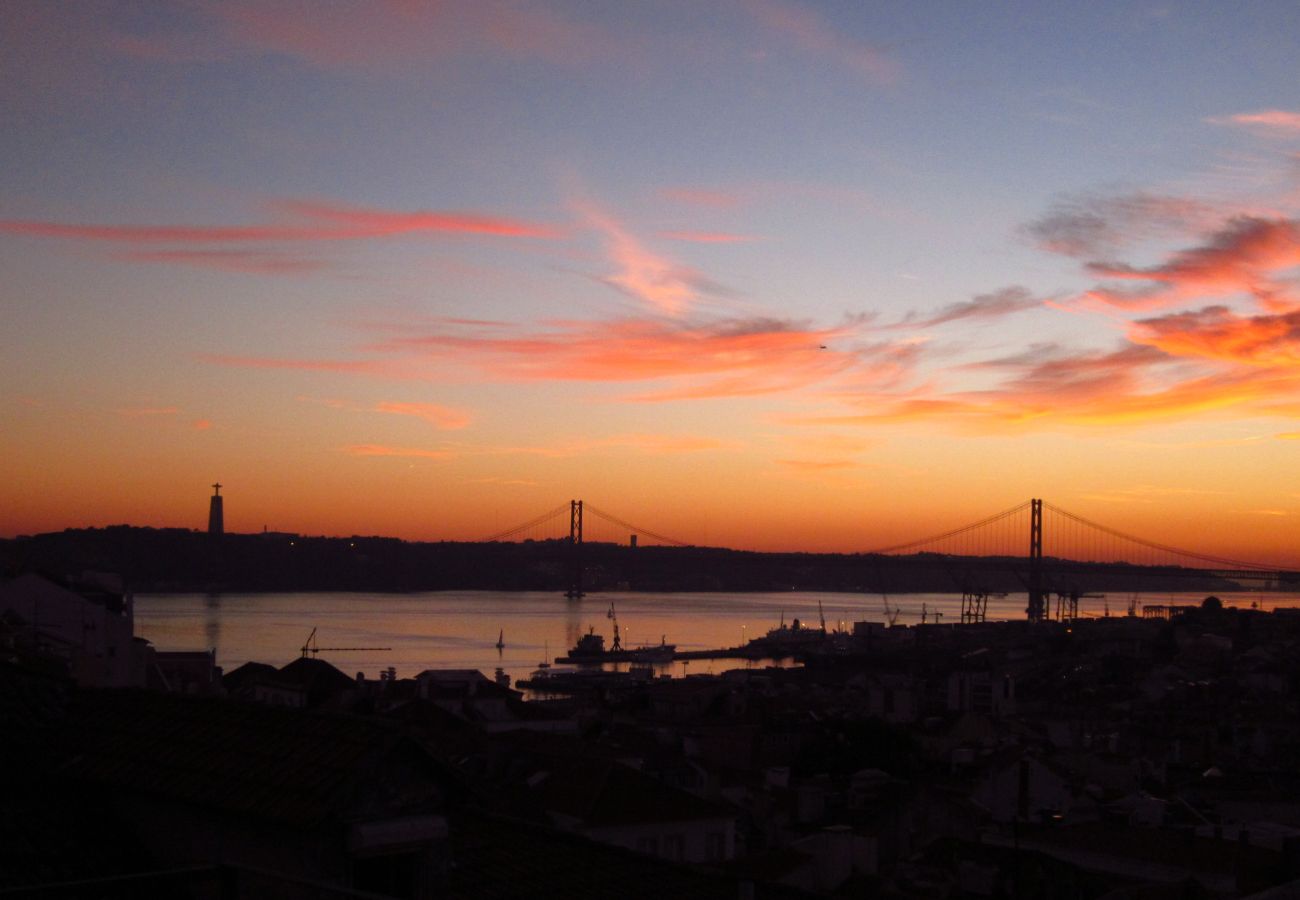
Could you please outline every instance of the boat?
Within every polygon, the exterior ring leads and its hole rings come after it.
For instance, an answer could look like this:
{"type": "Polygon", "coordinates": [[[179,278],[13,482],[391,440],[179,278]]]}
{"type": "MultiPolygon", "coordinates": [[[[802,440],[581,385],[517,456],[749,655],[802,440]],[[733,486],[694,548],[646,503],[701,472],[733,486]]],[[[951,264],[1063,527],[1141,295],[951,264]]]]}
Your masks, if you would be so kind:
{"type": "Polygon", "coordinates": [[[544,658],[538,665],[538,670],[548,670],[551,666],[549,659],[549,646],[548,642],[544,642],[544,658]]]}
{"type": "Polygon", "coordinates": [[[597,665],[608,662],[637,662],[641,663],[672,662],[676,655],[676,644],[667,644],[665,635],[659,645],[645,645],[633,648],[623,648],[617,620],[612,604],[609,616],[614,622],[613,642],[609,648],[605,647],[604,636],[594,631],[594,626],[590,626],[587,634],[581,635],[575,645],[566,656],[557,659],[558,663],[585,665],[597,665]]]}

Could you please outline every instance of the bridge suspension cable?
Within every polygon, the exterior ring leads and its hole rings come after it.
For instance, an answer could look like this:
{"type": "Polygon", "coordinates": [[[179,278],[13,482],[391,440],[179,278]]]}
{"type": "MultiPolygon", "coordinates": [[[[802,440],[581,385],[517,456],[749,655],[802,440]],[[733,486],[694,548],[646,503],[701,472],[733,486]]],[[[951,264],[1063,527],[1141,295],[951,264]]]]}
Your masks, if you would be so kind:
{"type": "Polygon", "coordinates": [[[482,539],[481,542],[486,543],[497,542],[543,524],[549,520],[568,513],[570,509],[570,504],[566,502],[560,506],[519,525],[501,531],[482,539]]]}
{"type": "Polygon", "coordinates": [[[1030,506],[1032,501],[1024,501],[1016,506],[973,523],[938,534],[921,539],[868,551],[871,555],[884,555],[935,544],[948,539],[960,536],[991,525],[1026,511],[1030,506]]]}
{"type": "Polygon", "coordinates": [[[693,544],[675,539],[635,525],[596,508],[588,502],[585,507],[586,511],[611,524],[627,529],[633,533],[649,537],[661,543],[682,547],[693,546],[693,544]]]}
{"type": "Polygon", "coordinates": [[[1278,567],[1208,555],[1150,541],[1089,520],[1048,503],[1044,502],[1043,506],[1055,514],[1091,529],[1124,541],[1153,550],[1201,562],[1238,569],[1257,571],[1284,571],[1278,567]]]}

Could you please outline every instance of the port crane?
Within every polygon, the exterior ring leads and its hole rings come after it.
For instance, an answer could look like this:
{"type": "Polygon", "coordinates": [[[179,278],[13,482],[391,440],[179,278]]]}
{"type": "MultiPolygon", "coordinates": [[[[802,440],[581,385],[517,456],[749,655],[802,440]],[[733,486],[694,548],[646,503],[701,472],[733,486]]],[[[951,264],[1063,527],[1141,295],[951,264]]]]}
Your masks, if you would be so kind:
{"type": "Polygon", "coordinates": [[[306,658],[310,655],[314,657],[321,652],[362,651],[391,651],[392,647],[318,647],[316,639],[317,628],[314,627],[301,649],[301,657],[306,658]]]}

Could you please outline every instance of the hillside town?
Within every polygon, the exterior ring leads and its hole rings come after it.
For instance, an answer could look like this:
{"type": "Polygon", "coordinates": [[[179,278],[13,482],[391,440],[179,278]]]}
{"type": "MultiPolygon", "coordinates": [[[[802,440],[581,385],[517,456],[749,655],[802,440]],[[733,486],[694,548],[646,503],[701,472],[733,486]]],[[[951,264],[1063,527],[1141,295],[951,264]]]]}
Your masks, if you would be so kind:
{"type": "Polygon", "coordinates": [[[1300,610],[1236,608],[1212,595],[1199,604],[1089,619],[906,625],[864,622],[808,642],[799,665],[667,678],[645,665],[618,672],[538,673],[526,690],[479,670],[428,669],[410,677],[349,675],[316,654],[220,669],[210,652],[161,652],[132,632],[132,597],[109,577],[59,578],[28,572],[0,583],[0,748],[8,781],[0,847],[0,893],[7,897],[564,897],[1211,898],[1281,898],[1300,893],[1300,610]]]}

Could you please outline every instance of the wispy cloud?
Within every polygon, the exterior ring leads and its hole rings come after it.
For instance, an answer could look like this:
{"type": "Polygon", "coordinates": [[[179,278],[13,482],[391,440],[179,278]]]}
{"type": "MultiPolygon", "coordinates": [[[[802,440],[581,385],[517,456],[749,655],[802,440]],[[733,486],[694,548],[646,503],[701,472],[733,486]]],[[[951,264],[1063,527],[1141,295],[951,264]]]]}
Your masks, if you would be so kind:
{"type": "Polygon", "coordinates": [[[358,444],[342,447],[340,451],[350,456],[367,457],[390,457],[444,459],[450,458],[456,455],[453,451],[419,448],[399,447],[375,444],[358,444]]]}
{"type": "Polygon", "coordinates": [[[660,231],[659,236],[667,239],[698,243],[719,243],[723,244],[752,242],[759,239],[754,236],[727,232],[707,231],[660,231]]]}
{"type": "Polygon", "coordinates": [[[772,0],[745,0],[744,7],[761,25],[788,40],[800,51],[834,62],[879,83],[890,83],[897,77],[899,70],[897,63],[881,50],[833,28],[815,9],[772,0]]]}
{"type": "Polygon", "coordinates": [[[0,233],[40,237],[137,244],[237,244],[271,242],[324,241],[371,239],[418,234],[462,234],[526,238],[554,238],[562,233],[554,227],[515,219],[470,212],[448,211],[396,211],[301,200],[285,200],[274,205],[300,221],[292,224],[220,225],[149,225],[68,223],[43,220],[9,219],[0,220],[0,233]]]}
{"type": "Polygon", "coordinates": [[[1219,125],[1241,126],[1264,132],[1286,136],[1300,136],[1300,112],[1275,109],[1270,109],[1247,113],[1241,113],[1225,116],[1207,118],[1208,123],[1219,125]]]}
{"type": "Polygon", "coordinates": [[[167,406],[165,407],[122,407],[117,409],[118,414],[126,418],[148,418],[164,416],[175,416],[181,411],[175,406],[167,406]]]}
{"type": "Polygon", "coordinates": [[[1221,212],[1208,202],[1180,197],[1140,191],[1126,194],[1078,194],[1058,199],[1044,215],[1024,226],[1023,233],[1043,250],[1080,259],[1093,259],[1111,254],[1134,243],[1153,238],[1185,235],[1191,231],[1207,227],[1221,220],[1221,212]]]}
{"type": "Polygon", "coordinates": [[[668,187],[660,189],[659,195],[672,202],[694,207],[700,207],[710,209],[731,209],[741,204],[742,200],[741,196],[734,192],[710,188],[694,187],[668,187]]]}
{"type": "Polygon", "coordinates": [[[472,419],[466,411],[431,403],[409,402],[386,402],[375,404],[374,411],[391,414],[416,417],[445,430],[456,430],[466,428],[472,419]]]}
{"type": "Polygon", "coordinates": [[[597,438],[566,440],[548,444],[499,446],[477,448],[476,453],[486,455],[526,455],[559,458],[578,456],[606,450],[628,450],[649,455],[670,455],[729,449],[734,449],[737,445],[733,442],[717,438],[693,435],[630,433],[597,438]]]}
{"type": "Polygon", "coordinates": [[[226,249],[155,249],[151,250],[133,250],[114,255],[116,258],[132,262],[148,262],[186,265],[196,267],[263,275],[278,275],[301,274],[321,271],[330,267],[326,261],[262,250],[226,249]]]}
{"type": "Polygon", "coordinates": [[[851,460],[845,460],[839,459],[827,460],[780,459],[776,462],[782,466],[796,470],[816,472],[835,471],[859,468],[860,464],[851,460]]]}
{"type": "Polygon", "coordinates": [[[615,273],[602,277],[605,283],[669,316],[680,316],[696,303],[702,294],[725,295],[727,290],[691,268],[676,263],[650,250],[610,214],[585,201],[575,201],[572,205],[589,225],[602,235],[610,261],[619,268],[615,273]]]}
{"type": "Polygon", "coordinates": [[[849,327],[817,329],[804,323],[764,318],[716,320],[692,323],[667,320],[632,318],[601,321],[557,321],[540,330],[453,329],[389,339],[373,346],[375,351],[454,359],[473,364],[494,378],[513,381],[682,382],[637,399],[660,400],[775,393],[823,382],[854,367],[859,362],[853,353],[826,348],[826,342],[852,332],[849,327]]]}
{"type": "Polygon", "coordinates": [[[970,300],[950,304],[933,313],[927,314],[916,312],[910,313],[897,323],[886,327],[895,329],[904,328],[931,328],[957,321],[972,319],[996,319],[1027,310],[1041,307],[1044,301],[1035,297],[1025,287],[1013,286],[992,293],[977,295],[970,300]]]}
{"type": "Polygon", "coordinates": [[[412,417],[420,419],[442,430],[459,430],[467,427],[473,419],[467,410],[427,402],[383,401],[372,404],[365,404],[345,399],[331,398],[316,398],[308,396],[298,396],[298,401],[356,413],[377,413],[412,417]]]}
{"type": "Polygon", "coordinates": [[[227,0],[193,6],[189,22],[178,22],[172,30],[143,36],[106,32],[100,42],[121,55],[158,62],[199,63],[240,58],[253,54],[276,54],[319,69],[360,71],[379,74],[412,74],[448,59],[467,56],[535,60],[567,68],[626,54],[634,48],[588,20],[567,17],[560,12],[537,4],[452,4],[377,0],[363,5],[337,4],[303,15],[298,5],[254,0],[227,0]]]}

